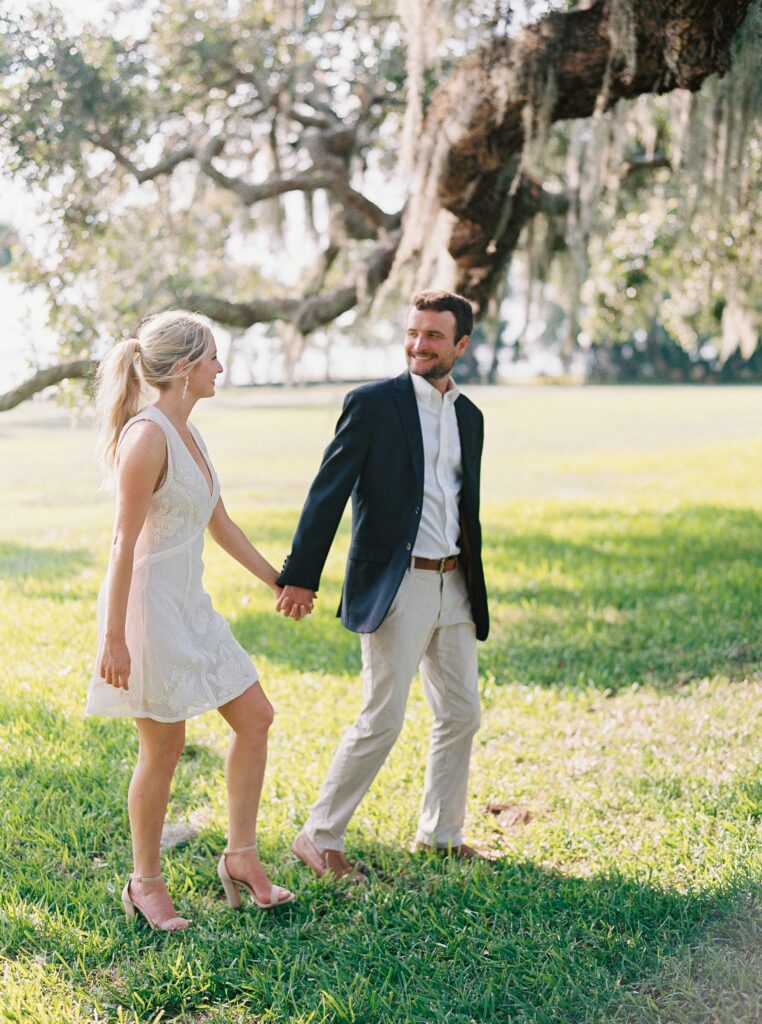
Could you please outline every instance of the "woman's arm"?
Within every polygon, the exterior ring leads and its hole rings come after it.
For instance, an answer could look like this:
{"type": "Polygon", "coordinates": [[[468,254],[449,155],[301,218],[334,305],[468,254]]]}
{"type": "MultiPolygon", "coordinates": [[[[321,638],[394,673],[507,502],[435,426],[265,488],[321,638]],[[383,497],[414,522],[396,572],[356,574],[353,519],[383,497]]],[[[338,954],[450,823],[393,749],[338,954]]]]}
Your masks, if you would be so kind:
{"type": "Polygon", "coordinates": [[[162,429],[149,421],[139,421],[127,431],[120,446],[116,475],[117,490],[116,513],[109,564],[105,628],[105,637],[99,665],[99,675],[110,685],[127,690],[131,664],[125,637],[126,612],[132,576],[135,545],[143,525],[151,497],[164,466],[167,455],[166,442],[162,429]]]}
{"type": "Polygon", "coordinates": [[[219,546],[271,589],[277,597],[281,589],[275,584],[279,573],[254,547],[240,528],[230,517],[220,497],[209,522],[208,527],[211,536],[219,546]]]}

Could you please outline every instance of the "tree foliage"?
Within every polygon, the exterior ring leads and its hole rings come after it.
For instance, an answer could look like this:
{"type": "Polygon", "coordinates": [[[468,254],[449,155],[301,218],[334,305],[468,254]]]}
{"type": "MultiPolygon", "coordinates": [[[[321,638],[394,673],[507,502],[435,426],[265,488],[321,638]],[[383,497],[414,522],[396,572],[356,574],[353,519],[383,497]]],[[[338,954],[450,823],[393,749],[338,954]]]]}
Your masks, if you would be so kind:
{"type": "MultiPolygon", "coordinates": [[[[593,167],[596,141],[632,117],[605,114],[619,99],[679,89],[696,90],[708,76],[729,70],[732,40],[754,0],[690,0],[596,0],[591,4],[525,5],[540,20],[519,32],[515,6],[491,0],[422,0],[396,5],[390,0],[303,0],[154,1],[113,3],[104,24],[75,32],[53,5],[0,22],[0,127],[4,168],[27,181],[46,216],[45,228],[17,255],[17,274],[45,291],[65,359],[93,354],[150,308],[184,303],[239,331],[259,322],[277,332],[293,365],[309,336],[382,299],[390,283],[453,283],[487,310],[504,292],[512,254],[526,232],[532,279],[559,277],[570,346],[581,328],[596,340],[626,341],[609,329],[612,316],[631,333],[645,329],[627,304],[633,284],[617,290],[616,279],[633,274],[630,238],[645,207],[659,245],[649,245],[648,285],[637,292],[644,311],[664,294],[679,304],[667,280],[671,260],[684,259],[689,235],[673,228],[689,158],[662,157],[666,184],[610,188],[593,167]],[[579,130],[567,119],[593,117],[579,130]]],[[[718,239],[733,238],[729,259],[746,268],[754,256],[750,214],[734,178],[720,206],[699,184],[708,156],[695,156],[695,212],[705,246],[714,222],[718,239]]],[[[657,152],[675,145],[667,107],[654,106],[627,146],[608,146],[607,168],[633,183],[658,170],[657,152]]],[[[682,340],[703,339],[728,307],[749,311],[759,299],[746,270],[734,278],[732,297],[712,310],[679,308],[662,326],[684,325],[682,340]]],[[[759,137],[752,125],[758,97],[746,79],[736,94],[754,145],[745,196],[759,179],[759,137]]],[[[697,254],[694,294],[704,287],[697,254]]],[[[726,276],[714,276],[715,291],[725,286],[726,276]]]]}
{"type": "Polygon", "coordinates": [[[48,288],[55,325],[80,349],[125,326],[149,306],[187,300],[216,314],[220,301],[266,300],[254,313],[228,310],[226,322],[287,319],[307,330],[351,307],[357,261],[374,254],[375,235],[399,228],[399,212],[392,218],[354,187],[385,120],[402,110],[403,65],[397,24],[383,4],[330,5],[186,3],[170,0],[153,5],[149,24],[130,27],[130,18],[116,7],[109,29],[87,27],[74,37],[54,8],[6,22],[3,44],[5,87],[0,111],[7,167],[41,191],[49,229],[24,262],[25,277],[48,288]],[[326,310],[316,310],[311,295],[326,296],[326,310]]]}

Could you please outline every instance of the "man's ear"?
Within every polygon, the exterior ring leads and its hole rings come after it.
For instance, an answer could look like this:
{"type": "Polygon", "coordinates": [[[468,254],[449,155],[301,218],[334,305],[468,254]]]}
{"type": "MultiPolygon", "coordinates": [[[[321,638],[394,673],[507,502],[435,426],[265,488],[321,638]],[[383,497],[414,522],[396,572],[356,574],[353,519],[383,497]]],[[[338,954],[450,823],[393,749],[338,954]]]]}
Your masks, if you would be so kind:
{"type": "Polygon", "coordinates": [[[456,344],[456,355],[459,357],[464,352],[468,345],[470,340],[470,335],[463,335],[456,344]]]}

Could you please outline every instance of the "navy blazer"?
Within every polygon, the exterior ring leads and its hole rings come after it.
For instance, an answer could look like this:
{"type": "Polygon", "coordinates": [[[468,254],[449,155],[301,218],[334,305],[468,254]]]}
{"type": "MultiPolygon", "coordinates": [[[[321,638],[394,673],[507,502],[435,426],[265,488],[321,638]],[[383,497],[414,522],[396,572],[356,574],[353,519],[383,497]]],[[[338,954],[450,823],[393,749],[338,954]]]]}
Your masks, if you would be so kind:
{"type": "MultiPolygon", "coordinates": [[[[418,531],[423,500],[424,466],[423,442],[414,388],[408,371],[395,378],[362,386],[348,393],[336,429],[305,502],[289,554],[277,582],[281,587],[289,584],[317,591],[323,568],[347,501],[352,496],[352,534],[339,613],[344,626],[359,633],[373,633],[385,618],[409,563],[418,531]]],[[[462,466],[460,559],[464,567],[478,640],[486,639],[489,628],[487,601],[481,555],[481,529],[479,519],[480,470],[483,441],[483,416],[477,407],[462,394],[454,402],[460,437],[462,466]]]]}

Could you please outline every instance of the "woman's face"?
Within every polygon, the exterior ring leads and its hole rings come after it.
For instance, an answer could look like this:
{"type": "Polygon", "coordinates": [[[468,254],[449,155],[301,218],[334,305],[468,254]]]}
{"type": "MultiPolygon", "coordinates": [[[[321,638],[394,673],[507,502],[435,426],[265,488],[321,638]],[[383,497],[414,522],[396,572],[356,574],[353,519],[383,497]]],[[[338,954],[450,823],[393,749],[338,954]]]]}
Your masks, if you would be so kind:
{"type": "Polygon", "coordinates": [[[188,376],[188,392],[192,394],[194,398],[210,397],[215,394],[215,387],[216,377],[224,370],[218,358],[216,343],[213,341],[206,353],[191,369],[188,376]]]}

